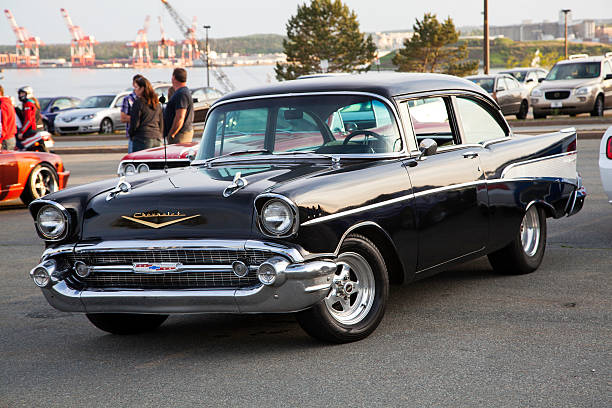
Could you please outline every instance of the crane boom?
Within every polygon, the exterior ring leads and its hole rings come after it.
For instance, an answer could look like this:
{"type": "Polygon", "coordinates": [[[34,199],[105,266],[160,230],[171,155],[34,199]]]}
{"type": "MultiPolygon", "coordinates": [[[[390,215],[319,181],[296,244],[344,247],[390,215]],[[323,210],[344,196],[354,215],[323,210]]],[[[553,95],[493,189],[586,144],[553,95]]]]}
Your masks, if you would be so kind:
{"type": "Polygon", "coordinates": [[[178,13],[169,3],[167,0],[161,0],[166,9],[175,22],[179,29],[185,37],[186,39],[190,37],[191,28],[183,19],[178,13]]]}

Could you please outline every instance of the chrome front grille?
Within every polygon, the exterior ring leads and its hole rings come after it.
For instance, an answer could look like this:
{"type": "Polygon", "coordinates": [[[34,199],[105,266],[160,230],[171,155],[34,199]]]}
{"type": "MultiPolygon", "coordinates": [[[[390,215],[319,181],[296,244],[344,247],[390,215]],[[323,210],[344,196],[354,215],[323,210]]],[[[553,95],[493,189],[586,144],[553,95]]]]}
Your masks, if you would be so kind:
{"type": "Polygon", "coordinates": [[[256,267],[275,254],[266,250],[243,249],[151,249],[153,250],[89,251],[82,251],[65,255],[65,260],[71,266],[77,261],[83,262],[89,266],[95,266],[97,270],[93,271],[85,278],[79,277],[73,272],[71,277],[74,281],[92,288],[144,289],[237,288],[251,287],[260,283],[256,275],[256,267]],[[193,267],[186,271],[156,274],[131,272],[131,268],[134,263],[179,263],[183,265],[201,266],[203,270],[193,267]],[[231,263],[238,260],[242,261],[252,268],[246,276],[241,278],[234,274],[231,267],[231,263]],[[126,270],[115,271],[112,267],[126,266],[126,270]],[[103,266],[108,266],[110,270],[103,270],[103,266]],[[216,266],[216,268],[207,268],[207,266],[216,266]]]}

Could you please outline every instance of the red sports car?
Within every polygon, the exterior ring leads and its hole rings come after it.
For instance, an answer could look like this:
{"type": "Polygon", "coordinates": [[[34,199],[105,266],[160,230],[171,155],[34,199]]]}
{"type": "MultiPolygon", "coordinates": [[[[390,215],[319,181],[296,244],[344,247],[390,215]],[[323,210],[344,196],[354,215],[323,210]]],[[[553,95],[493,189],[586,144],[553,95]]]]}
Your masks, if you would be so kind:
{"type": "Polygon", "coordinates": [[[64,167],[62,160],[58,155],[50,153],[0,150],[0,202],[20,198],[26,204],[53,192],[65,188],[70,174],[64,167]]]}
{"type": "MultiPolygon", "coordinates": [[[[127,154],[123,157],[118,168],[118,175],[121,176],[128,174],[151,170],[160,170],[164,168],[164,147],[162,146],[127,154]]],[[[169,168],[178,167],[184,167],[190,165],[189,157],[190,153],[194,155],[197,153],[199,142],[191,142],[189,143],[183,143],[167,145],[167,164],[169,168]]]]}

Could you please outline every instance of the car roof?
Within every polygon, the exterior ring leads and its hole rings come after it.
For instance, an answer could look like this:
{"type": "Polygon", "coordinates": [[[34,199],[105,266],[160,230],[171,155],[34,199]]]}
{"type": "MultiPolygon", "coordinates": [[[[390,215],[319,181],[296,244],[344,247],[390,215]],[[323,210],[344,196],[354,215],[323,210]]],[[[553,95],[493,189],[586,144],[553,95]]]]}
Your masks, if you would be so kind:
{"type": "Polygon", "coordinates": [[[507,78],[508,77],[515,79],[515,78],[508,74],[501,72],[500,73],[492,74],[487,74],[467,76],[466,79],[495,79],[501,77],[507,78]]]}
{"type": "Polygon", "coordinates": [[[355,74],[349,75],[307,78],[287,81],[246,89],[229,93],[220,98],[215,105],[225,101],[243,98],[255,97],[278,94],[294,94],[324,92],[355,92],[376,94],[389,99],[398,96],[430,91],[445,90],[461,90],[473,92],[489,98],[488,94],[479,86],[465,79],[450,75],[426,73],[373,73],[369,74],[355,74]]]}
{"type": "Polygon", "coordinates": [[[532,71],[539,71],[537,70],[545,71],[545,69],[538,67],[519,67],[515,68],[507,69],[499,72],[502,73],[515,72],[532,71]]]}
{"type": "Polygon", "coordinates": [[[590,57],[577,58],[558,61],[557,64],[577,63],[594,62],[599,62],[610,59],[609,57],[599,56],[588,56],[590,57]]]}

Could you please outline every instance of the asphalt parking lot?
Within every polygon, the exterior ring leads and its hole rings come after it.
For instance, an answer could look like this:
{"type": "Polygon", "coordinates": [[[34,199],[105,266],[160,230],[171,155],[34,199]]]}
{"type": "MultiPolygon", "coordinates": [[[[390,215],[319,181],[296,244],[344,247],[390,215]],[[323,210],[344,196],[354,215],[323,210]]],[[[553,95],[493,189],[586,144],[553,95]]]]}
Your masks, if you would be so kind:
{"type": "MultiPolygon", "coordinates": [[[[81,315],[58,312],[51,308],[26,274],[37,262],[43,247],[25,207],[16,202],[0,205],[0,391],[0,407],[135,406],[143,407],[182,406],[306,406],[513,407],[611,407],[612,399],[612,212],[601,186],[597,164],[599,140],[579,140],[578,166],[589,194],[583,210],[574,217],[548,221],[548,248],[540,270],[525,276],[501,276],[492,272],[486,257],[408,286],[392,288],[385,318],[374,334],[361,342],[344,345],[320,344],[306,335],[290,315],[236,316],[232,315],[173,316],[156,332],[135,336],[112,336],[96,329],[81,315]]],[[[121,154],[86,155],[64,155],[65,166],[72,171],[69,187],[114,175],[121,154]]]]}

